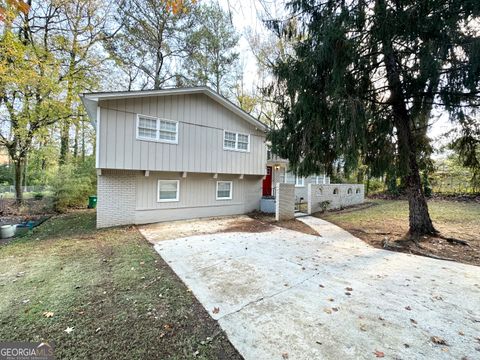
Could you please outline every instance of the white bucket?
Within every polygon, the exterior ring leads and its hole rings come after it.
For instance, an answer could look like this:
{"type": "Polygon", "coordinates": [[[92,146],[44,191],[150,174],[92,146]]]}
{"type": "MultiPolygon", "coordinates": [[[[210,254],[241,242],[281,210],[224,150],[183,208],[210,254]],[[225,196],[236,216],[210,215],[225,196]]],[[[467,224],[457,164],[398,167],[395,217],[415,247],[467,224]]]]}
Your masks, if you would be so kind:
{"type": "Polygon", "coordinates": [[[16,225],[4,225],[0,227],[0,238],[3,239],[10,238],[14,236],[15,235],[16,225]]]}

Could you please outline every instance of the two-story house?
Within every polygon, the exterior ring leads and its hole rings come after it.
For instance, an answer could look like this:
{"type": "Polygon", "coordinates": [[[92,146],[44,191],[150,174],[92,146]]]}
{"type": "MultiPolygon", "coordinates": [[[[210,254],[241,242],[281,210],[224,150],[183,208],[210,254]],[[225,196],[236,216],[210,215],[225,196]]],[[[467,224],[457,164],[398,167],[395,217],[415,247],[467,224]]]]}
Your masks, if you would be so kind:
{"type": "Polygon", "coordinates": [[[209,88],[201,87],[131,92],[111,92],[82,94],[82,101],[92,122],[96,128],[96,164],[98,179],[97,227],[104,227],[125,224],[139,224],[202,217],[248,213],[259,208],[262,191],[262,181],[266,175],[267,149],[265,145],[266,126],[209,88]]]}

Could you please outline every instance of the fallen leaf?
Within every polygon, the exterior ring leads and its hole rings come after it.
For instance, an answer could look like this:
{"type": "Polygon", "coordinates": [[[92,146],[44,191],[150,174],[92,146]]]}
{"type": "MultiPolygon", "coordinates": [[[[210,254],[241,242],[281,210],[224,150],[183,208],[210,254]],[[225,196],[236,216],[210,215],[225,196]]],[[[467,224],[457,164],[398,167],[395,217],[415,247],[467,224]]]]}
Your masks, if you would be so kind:
{"type": "Polygon", "coordinates": [[[377,358],[383,358],[385,355],[383,352],[376,350],[374,353],[377,358]]]}
{"type": "Polygon", "coordinates": [[[441,338],[436,336],[432,336],[431,339],[432,342],[436,344],[443,345],[448,345],[446,341],[445,340],[441,338]]]}
{"type": "Polygon", "coordinates": [[[417,321],[413,319],[410,319],[411,323],[416,324],[417,324],[417,321]]]}
{"type": "Polygon", "coordinates": [[[49,318],[53,317],[54,315],[54,313],[52,312],[45,312],[43,313],[44,317],[49,318]]]}
{"type": "Polygon", "coordinates": [[[325,313],[330,314],[332,313],[331,309],[325,308],[324,311],[325,313]]]}
{"type": "Polygon", "coordinates": [[[283,353],[282,356],[283,359],[288,359],[289,357],[288,353],[283,353]]]}
{"type": "Polygon", "coordinates": [[[332,311],[337,312],[338,312],[338,308],[334,307],[332,307],[332,311]]]}
{"type": "Polygon", "coordinates": [[[214,307],[213,311],[211,312],[214,314],[218,314],[220,310],[218,307],[214,307]]]}
{"type": "Polygon", "coordinates": [[[367,328],[365,324],[361,324],[360,326],[360,330],[366,332],[367,330],[367,328]]]}
{"type": "Polygon", "coordinates": [[[353,291],[353,288],[349,287],[346,287],[345,289],[350,292],[351,291],[353,291]]]}
{"type": "Polygon", "coordinates": [[[463,331],[459,331],[458,334],[462,336],[464,336],[465,335],[463,331]]]}
{"type": "Polygon", "coordinates": [[[173,329],[172,325],[167,323],[168,324],[164,324],[163,327],[165,330],[170,331],[173,329]]]}

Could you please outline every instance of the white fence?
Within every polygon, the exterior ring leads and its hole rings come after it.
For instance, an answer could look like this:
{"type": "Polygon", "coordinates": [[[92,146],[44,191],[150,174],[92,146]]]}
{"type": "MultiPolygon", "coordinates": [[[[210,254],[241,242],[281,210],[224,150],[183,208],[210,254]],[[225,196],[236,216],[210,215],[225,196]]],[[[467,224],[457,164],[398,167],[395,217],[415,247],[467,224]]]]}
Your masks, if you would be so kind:
{"type": "MultiPolygon", "coordinates": [[[[24,192],[40,192],[45,191],[49,189],[48,186],[40,185],[36,185],[34,186],[24,186],[22,187],[24,192]]],[[[0,193],[15,193],[15,186],[13,185],[9,185],[5,186],[0,186],[0,193]]]]}
{"type": "Polygon", "coordinates": [[[307,212],[309,214],[328,209],[336,209],[357,204],[360,204],[364,202],[364,184],[326,184],[324,185],[308,184],[307,200],[308,208],[307,212]]]}

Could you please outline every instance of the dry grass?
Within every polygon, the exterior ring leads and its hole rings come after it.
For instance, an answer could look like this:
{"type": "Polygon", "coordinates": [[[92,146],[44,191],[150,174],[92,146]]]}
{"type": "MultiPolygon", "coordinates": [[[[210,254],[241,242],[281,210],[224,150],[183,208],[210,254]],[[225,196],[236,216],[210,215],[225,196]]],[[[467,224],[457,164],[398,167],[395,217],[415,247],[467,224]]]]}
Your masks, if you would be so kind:
{"type": "Polygon", "coordinates": [[[134,227],[123,227],[97,231],[95,227],[95,212],[85,211],[52,218],[40,226],[30,235],[0,247],[0,339],[20,341],[54,341],[57,359],[112,359],[116,358],[137,359],[241,359],[219,327],[167,265],[134,227]],[[68,327],[74,328],[69,335],[64,330],[68,327]],[[53,312],[53,317],[46,317],[45,312],[53,312]]]}
{"type": "MultiPolygon", "coordinates": [[[[437,200],[428,202],[430,213],[435,226],[443,236],[466,240],[471,246],[453,244],[439,237],[425,237],[419,240],[420,250],[432,255],[452,259],[459,262],[480,265],[480,204],[476,202],[461,202],[437,200]]],[[[405,240],[408,230],[408,205],[406,201],[400,200],[371,200],[371,205],[350,209],[329,212],[316,215],[338,225],[372,245],[381,248],[385,240],[393,243],[405,240]]]]}

